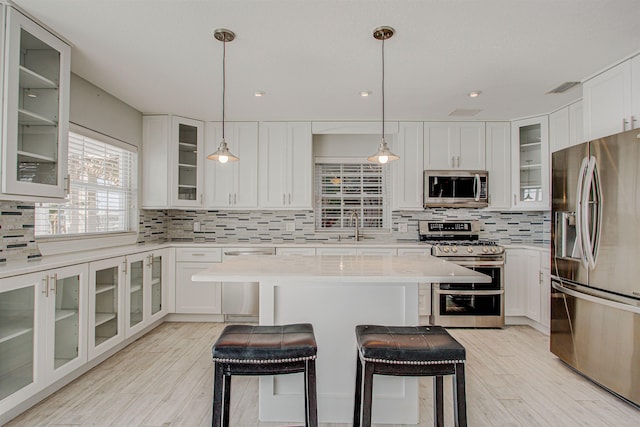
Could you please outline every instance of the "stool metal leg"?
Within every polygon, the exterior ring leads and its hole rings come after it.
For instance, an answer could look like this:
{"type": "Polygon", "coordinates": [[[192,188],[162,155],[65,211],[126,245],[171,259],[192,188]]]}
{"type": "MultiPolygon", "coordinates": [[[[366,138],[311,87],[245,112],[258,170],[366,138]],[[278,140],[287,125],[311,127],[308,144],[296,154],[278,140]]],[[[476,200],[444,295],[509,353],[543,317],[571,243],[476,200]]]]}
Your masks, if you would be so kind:
{"type": "Polygon", "coordinates": [[[466,404],[465,381],[465,372],[464,363],[458,363],[455,365],[454,386],[454,400],[455,422],[455,427],[467,427],[466,404]]]}
{"type": "Polygon", "coordinates": [[[305,377],[305,402],[306,424],[309,427],[318,427],[317,412],[317,403],[316,380],[315,360],[306,360],[305,377]]]}
{"type": "Polygon", "coordinates": [[[444,427],[444,421],[443,382],[443,377],[439,375],[433,377],[433,400],[434,422],[434,426],[439,427],[444,427]]]}
{"type": "Polygon", "coordinates": [[[360,427],[362,396],[362,364],[359,356],[359,352],[357,352],[356,357],[356,379],[355,383],[354,404],[354,408],[353,427],[360,427]]]}
{"type": "Polygon", "coordinates": [[[229,427],[230,413],[230,407],[231,385],[231,374],[223,376],[224,380],[223,385],[224,391],[223,396],[224,394],[223,401],[224,399],[223,426],[225,427],[229,427]]]}
{"type": "Polygon", "coordinates": [[[364,362],[363,396],[362,411],[362,427],[371,427],[372,409],[372,394],[373,384],[374,362],[364,362]]]}
{"type": "Polygon", "coordinates": [[[223,407],[223,380],[224,382],[223,368],[220,363],[214,363],[214,381],[213,396],[212,419],[212,427],[221,427],[221,419],[223,407]]]}

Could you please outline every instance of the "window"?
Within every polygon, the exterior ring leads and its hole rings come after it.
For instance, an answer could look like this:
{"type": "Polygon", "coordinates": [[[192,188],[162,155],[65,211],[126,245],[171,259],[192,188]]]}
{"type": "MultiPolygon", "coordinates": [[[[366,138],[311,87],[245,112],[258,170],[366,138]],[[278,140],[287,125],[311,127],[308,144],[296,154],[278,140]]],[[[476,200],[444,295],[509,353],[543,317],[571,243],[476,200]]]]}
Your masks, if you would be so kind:
{"type": "Polygon", "coordinates": [[[380,230],[389,229],[389,214],[387,190],[388,169],[380,165],[369,163],[322,163],[316,160],[315,171],[316,193],[316,230],[337,230],[350,229],[355,226],[352,218],[353,212],[358,214],[361,229],[380,230]]]}
{"type": "Polygon", "coordinates": [[[83,133],[69,132],[68,159],[68,170],[70,177],[70,192],[65,203],[57,204],[37,203],[35,211],[35,236],[40,237],[67,235],[101,234],[131,232],[136,230],[137,202],[137,153],[133,147],[105,136],[88,131],[80,131],[83,133]]]}

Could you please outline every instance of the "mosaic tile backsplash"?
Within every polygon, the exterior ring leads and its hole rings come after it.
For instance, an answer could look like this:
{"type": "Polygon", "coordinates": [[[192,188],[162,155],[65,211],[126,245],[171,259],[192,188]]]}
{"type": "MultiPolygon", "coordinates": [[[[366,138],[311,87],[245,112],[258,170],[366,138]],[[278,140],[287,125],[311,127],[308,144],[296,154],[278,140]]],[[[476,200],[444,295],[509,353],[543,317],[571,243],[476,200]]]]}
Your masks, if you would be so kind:
{"type": "MultiPolygon", "coordinates": [[[[332,232],[315,232],[314,211],[193,211],[170,210],[166,211],[141,211],[139,242],[158,241],[164,239],[175,242],[244,243],[248,244],[257,243],[334,243],[347,237],[350,231],[332,232]],[[194,232],[194,221],[199,223],[200,231],[194,232]]],[[[480,237],[495,240],[502,244],[550,244],[550,212],[493,212],[474,209],[432,209],[419,212],[409,211],[394,212],[392,216],[392,233],[380,233],[364,232],[365,241],[372,243],[395,243],[399,240],[416,240],[418,235],[418,220],[442,220],[446,219],[479,220],[482,225],[480,237]],[[405,225],[408,232],[398,232],[405,225]]]]}
{"type": "Polygon", "coordinates": [[[22,260],[40,258],[41,254],[35,241],[34,234],[35,211],[33,203],[29,203],[6,201],[0,201],[0,236],[2,240],[0,247],[0,262],[9,262],[15,260],[22,260]]]}

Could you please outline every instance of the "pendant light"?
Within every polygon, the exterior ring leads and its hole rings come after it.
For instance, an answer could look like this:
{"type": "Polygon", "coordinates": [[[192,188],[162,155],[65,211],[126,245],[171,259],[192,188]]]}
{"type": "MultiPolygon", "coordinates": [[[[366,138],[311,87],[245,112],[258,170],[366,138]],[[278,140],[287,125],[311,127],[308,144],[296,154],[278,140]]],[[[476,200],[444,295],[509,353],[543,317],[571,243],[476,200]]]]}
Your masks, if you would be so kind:
{"type": "Polygon", "coordinates": [[[391,152],[385,140],[385,111],[384,88],[385,88],[384,81],[385,64],[384,57],[384,44],[385,40],[390,38],[394,35],[395,31],[393,28],[387,26],[383,26],[375,29],[372,36],[377,40],[382,40],[382,92],[382,128],[381,141],[377,152],[368,158],[369,161],[381,164],[385,164],[390,161],[397,160],[400,157],[391,152]]]}
{"type": "Polygon", "coordinates": [[[225,68],[226,64],[226,43],[234,40],[235,34],[230,30],[221,28],[214,31],[214,37],[223,43],[223,62],[222,75],[223,79],[222,102],[222,140],[217,151],[207,156],[208,159],[221,162],[220,163],[234,162],[239,160],[239,158],[231,153],[228,148],[225,138],[225,100],[226,78],[225,68]]]}

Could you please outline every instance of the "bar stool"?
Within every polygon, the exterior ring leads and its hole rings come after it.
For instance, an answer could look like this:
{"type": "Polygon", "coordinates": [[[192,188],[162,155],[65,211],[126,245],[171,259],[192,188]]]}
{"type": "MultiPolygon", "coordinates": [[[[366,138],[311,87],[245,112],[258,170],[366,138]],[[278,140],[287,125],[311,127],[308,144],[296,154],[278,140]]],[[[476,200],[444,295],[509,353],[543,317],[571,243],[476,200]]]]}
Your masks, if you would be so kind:
{"type": "Polygon", "coordinates": [[[214,363],[214,386],[212,427],[229,426],[231,379],[231,375],[274,375],[305,372],[305,426],[317,427],[317,407],[315,363],[317,347],[312,324],[290,324],[279,326],[227,325],[211,349],[214,363]]]}
{"type": "Polygon", "coordinates": [[[372,395],[373,375],[410,376],[434,376],[434,425],[440,427],[444,426],[443,407],[443,375],[453,375],[455,426],[460,427],[467,427],[465,388],[464,365],[466,359],[465,348],[460,344],[441,326],[396,326],[358,325],[356,331],[358,352],[357,356],[354,416],[353,427],[359,427],[362,414],[362,426],[371,427],[372,395]]]}

